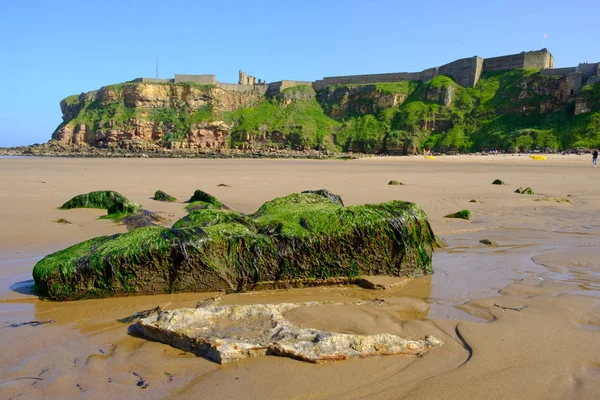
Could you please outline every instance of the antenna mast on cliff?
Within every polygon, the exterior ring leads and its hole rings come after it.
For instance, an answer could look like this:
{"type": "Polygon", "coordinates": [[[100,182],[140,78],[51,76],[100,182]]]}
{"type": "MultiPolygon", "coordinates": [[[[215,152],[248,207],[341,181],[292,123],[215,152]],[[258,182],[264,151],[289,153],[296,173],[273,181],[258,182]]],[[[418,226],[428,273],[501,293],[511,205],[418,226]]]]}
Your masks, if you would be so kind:
{"type": "Polygon", "coordinates": [[[156,79],[158,79],[158,57],[156,57],[156,79]]]}

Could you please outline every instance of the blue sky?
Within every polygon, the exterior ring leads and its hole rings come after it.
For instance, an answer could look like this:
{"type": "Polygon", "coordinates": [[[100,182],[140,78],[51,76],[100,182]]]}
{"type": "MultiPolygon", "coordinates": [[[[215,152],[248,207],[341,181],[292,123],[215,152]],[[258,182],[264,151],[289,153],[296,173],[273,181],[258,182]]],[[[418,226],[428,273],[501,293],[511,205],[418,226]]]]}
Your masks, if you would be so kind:
{"type": "Polygon", "coordinates": [[[6,0],[0,3],[0,73],[3,79],[0,101],[0,147],[46,142],[61,120],[59,102],[64,97],[142,76],[155,76],[155,58],[159,57],[159,77],[171,77],[176,73],[215,73],[219,81],[236,83],[239,69],[270,82],[282,79],[315,80],[324,76],[387,72],[417,71],[474,55],[489,57],[542,48],[543,33],[550,35],[545,44],[555,56],[555,67],[573,66],[579,63],[600,61],[600,47],[597,28],[600,2],[596,0],[546,1],[390,1],[386,0],[302,1],[135,1],[131,0],[75,1],[6,0]]]}

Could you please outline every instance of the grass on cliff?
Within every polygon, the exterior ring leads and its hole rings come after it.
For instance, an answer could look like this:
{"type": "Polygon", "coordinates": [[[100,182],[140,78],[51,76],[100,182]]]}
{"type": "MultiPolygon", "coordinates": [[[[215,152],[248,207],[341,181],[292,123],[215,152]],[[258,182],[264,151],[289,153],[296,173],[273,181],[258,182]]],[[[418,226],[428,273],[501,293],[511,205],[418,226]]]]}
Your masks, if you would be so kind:
{"type": "Polygon", "coordinates": [[[281,132],[281,145],[293,148],[318,148],[326,145],[326,137],[334,133],[339,123],[325,115],[318,102],[314,99],[297,99],[286,105],[280,100],[276,99],[266,100],[252,108],[238,110],[226,114],[226,121],[234,124],[231,133],[233,145],[240,145],[251,140],[264,141],[273,136],[274,132],[281,132]]]}
{"type": "MultiPolygon", "coordinates": [[[[412,82],[415,88],[400,106],[381,110],[375,114],[358,115],[346,120],[337,135],[337,143],[343,150],[366,152],[407,152],[411,150],[420,151],[424,148],[443,150],[467,151],[491,149],[501,149],[515,151],[526,151],[532,149],[553,149],[600,146],[600,83],[582,88],[581,95],[591,107],[591,113],[573,116],[574,107],[572,103],[565,103],[546,94],[548,89],[558,91],[558,78],[541,74],[535,69],[517,69],[483,74],[475,88],[463,88],[447,76],[438,76],[426,83],[412,82]],[[429,96],[442,95],[453,85],[452,103],[448,106],[441,105],[441,100],[428,100],[429,96]],[[546,105],[547,111],[542,110],[541,105],[546,105]]],[[[360,102],[364,100],[357,98],[348,101],[360,102]]],[[[326,90],[337,90],[341,87],[331,87],[326,90]]]]}
{"type": "Polygon", "coordinates": [[[317,94],[312,87],[307,85],[299,85],[291,87],[285,89],[280,93],[280,97],[284,99],[291,99],[301,97],[299,98],[306,97],[313,97],[317,94]]]}
{"type": "MultiPolygon", "coordinates": [[[[104,87],[116,99],[107,105],[97,100],[83,102],[71,125],[86,125],[92,133],[116,130],[131,131],[135,120],[152,122],[165,133],[162,142],[183,141],[196,124],[224,119],[231,126],[230,145],[243,147],[251,143],[282,148],[305,149],[311,148],[376,153],[401,153],[420,152],[425,148],[443,151],[476,151],[490,149],[517,151],[600,147],[600,84],[583,86],[580,96],[590,109],[589,113],[574,115],[575,105],[573,101],[565,102],[548,95],[559,90],[560,78],[543,75],[533,68],[483,73],[475,88],[463,88],[447,76],[437,76],[428,82],[410,81],[364,85],[342,85],[326,87],[315,96],[311,86],[297,86],[285,89],[280,96],[262,101],[254,107],[221,113],[211,104],[194,111],[185,106],[149,110],[126,107],[123,100],[123,90],[135,82],[104,87]],[[383,96],[397,94],[394,99],[404,99],[400,105],[392,106],[380,101],[383,96]],[[451,105],[443,106],[444,93],[453,87],[451,105]]],[[[185,83],[176,85],[210,91],[212,86],[185,83]]],[[[64,99],[68,106],[78,105],[79,97],[75,95],[64,99]]]]}

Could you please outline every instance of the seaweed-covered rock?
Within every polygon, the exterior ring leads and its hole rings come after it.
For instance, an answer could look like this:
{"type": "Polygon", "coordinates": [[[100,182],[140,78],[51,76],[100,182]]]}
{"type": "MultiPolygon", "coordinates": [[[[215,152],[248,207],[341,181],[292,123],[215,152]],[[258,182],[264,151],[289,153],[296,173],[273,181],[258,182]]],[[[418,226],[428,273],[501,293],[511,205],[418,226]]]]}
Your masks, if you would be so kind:
{"type": "Polygon", "coordinates": [[[172,228],[201,227],[206,227],[221,224],[225,224],[238,223],[253,228],[253,222],[248,218],[236,212],[216,209],[206,208],[207,209],[194,210],[174,224],[172,228]]]}
{"type": "Polygon", "coordinates": [[[497,179],[493,181],[492,184],[497,185],[504,185],[505,183],[505,182],[499,179],[497,179]]]}
{"type": "Polygon", "coordinates": [[[498,245],[495,242],[491,241],[488,239],[483,239],[479,240],[479,243],[484,245],[492,247],[496,247],[498,245]]]}
{"type": "Polygon", "coordinates": [[[207,209],[220,209],[220,208],[210,203],[209,203],[202,201],[194,201],[185,206],[186,211],[190,212],[198,210],[207,209]]]}
{"type": "Polygon", "coordinates": [[[468,210],[463,210],[450,214],[446,215],[445,218],[454,218],[470,220],[471,218],[471,212],[468,210]]]}
{"type": "Polygon", "coordinates": [[[515,193],[531,195],[535,194],[531,187],[523,188],[521,187],[516,190],[515,189],[515,193]]]}
{"type": "Polygon", "coordinates": [[[425,214],[418,205],[401,201],[345,207],[323,195],[296,193],[264,203],[256,213],[247,216],[231,211],[207,209],[197,211],[179,221],[171,229],[157,226],[141,228],[124,234],[94,238],[45,257],[36,264],[33,275],[39,294],[58,300],[99,297],[137,292],[148,293],[187,291],[241,291],[272,282],[313,282],[339,277],[353,278],[361,275],[420,276],[431,273],[431,259],[435,238],[425,214]]]}
{"type": "Polygon", "coordinates": [[[127,215],[137,213],[142,211],[141,206],[131,201],[119,193],[114,191],[95,191],[86,194],[82,194],[74,197],[70,200],[63,204],[60,208],[64,210],[76,208],[90,208],[107,209],[107,216],[102,218],[118,218],[127,215]]]}
{"type": "Polygon", "coordinates": [[[157,190],[154,194],[154,200],[166,202],[176,202],[177,200],[176,198],[172,196],[161,190],[157,190]]]}
{"type": "Polygon", "coordinates": [[[338,195],[331,192],[326,189],[321,189],[317,190],[306,190],[301,193],[308,194],[314,194],[322,196],[340,205],[344,206],[343,200],[342,200],[341,196],[338,195]]]}
{"type": "Polygon", "coordinates": [[[228,207],[224,205],[215,197],[201,190],[196,190],[188,202],[189,203],[200,201],[211,204],[217,208],[223,208],[228,209],[228,207]]]}
{"type": "Polygon", "coordinates": [[[141,212],[134,214],[129,215],[120,220],[120,222],[126,225],[128,231],[148,226],[155,226],[161,223],[165,222],[165,218],[151,211],[146,210],[142,210],[141,212]]]}
{"type": "Polygon", "coordinates": [[[447,245],[444,239],[436,235],[435,234],[434,245],[435,248],[444,249],[447,245]]]}
{"type": "Polygon", "coordinates": [[[399,185],[405,185],[402,182],[394,180],[390,180],[388,183],[388,185],[398,186],[399,185]]]}

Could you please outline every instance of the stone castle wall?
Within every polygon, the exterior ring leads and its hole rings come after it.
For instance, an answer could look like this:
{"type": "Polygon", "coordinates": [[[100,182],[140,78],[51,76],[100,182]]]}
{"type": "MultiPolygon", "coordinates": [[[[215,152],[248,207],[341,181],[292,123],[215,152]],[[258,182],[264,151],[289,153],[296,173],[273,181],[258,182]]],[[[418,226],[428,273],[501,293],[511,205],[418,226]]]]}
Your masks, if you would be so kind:
{"type": "Polygon", "coordinates": [[[168,79],[150,78],[137,78],[132,80],[129,82],[142,83],[166,83],[173,82],[173,79],[168,79]]]}
{"type": "Polygon", "coordinates": [[[584,82],[588,81],[591,77],[596,76],[600,76],[600,63],[582,63],[578,65],[577,70],[578,71],[582,73],[582,78],[583,82],[584,82]]]}
{"type": "Polygon", "coordinates": [[[484,59],[483,64],[483,71],[487,72],[518,69],[519,68],[523,68],[524,62],[524,57],[523,53],[519,54],[504,56],[489,58],[484,59]]]}
{"type": "Polygon", "coordinates": [[[426,81],[431,79],[437,75],[437,67],[419,72],[384,73],[382,74],[356,75],[346,76],[326,77],[313,83],[313,88],[317,91],[331,85],[354,84],[366,84],[388,82],[395,82],[409,80],[422,81],[426,81]]]}
{"type": "Polygon", "coordinates": [[[542,75],[553,76],[560,76],[565,77],[570,74],[578,71],[576,67],[569,67],[567,68],[561,68],[545,69],[540,71],[542,75]]]}
{"type": "Polygon", "coordinates": [[[549,69],[554,68],[554,59],[550,52],[546,51],[540,51],[526,52],[522,53],[524,57],[523,62],[523,68],[549,69]]]}
{"type": "Polygon", "coordinates": [[[284,90],[291,87],[298,86],[312,86],[314,82],[306,81],[284,80],[280,81],[272,82],[268,84],[268,88],[266,92],[267,96],[276,96],[284,90]]]}
{"type": "Polygon", "coordinates": [[[174,82],[176,83],[187,82],[191,82],[199,84],[216,84],[216,76],[207,74],[203,75],[194,75],[178,74],[174,74],[174,82]]]}
{"type": "Polygon", "coordinates": [[[477,56],[457,60],[441,66],[432,68],[419,72],[405,72],[327,77],[314,82],[287,80],[278,81],[269,84],[239,70],[239,84],[230,84],[217,82],[215,75],[175,75],[175,79],[136,78],[133,82],[163,83],[168,82],[193,82],[201,84],[213,84],[226,90],[237,92],[258,92],[271,96],[275,96],[287,88],[300,85],[312,86],[315,91],[321,90],[328,86],[337,85],[358,85],[391,82],[396,82],[409,80],[426,82],[439,75],[448,75],[462,87],[475,87],[483,72],[504,71],[522,68],[533,68],[540,69],[542,74],[550,76],[561,76],[567,78],[567,83],[564,88],[566,94],[572,94],[579,91],[581,86],[591,78],[600,76],[600,63],[591,63],[581,64],[577,67],[554,69],[554,58],[546,48],[539,51],[522,52],[518,54],[483,59],[477,56]]]}
{"type": "Polygon", "coordinates": [[[440,74],[449,76],[460,85],[464,87],[474,87],[479,79],[481,75],[483,64],[483,59],[476,56],[474,57],[457,60],[439,67],[438,72],[440,74]]]}

